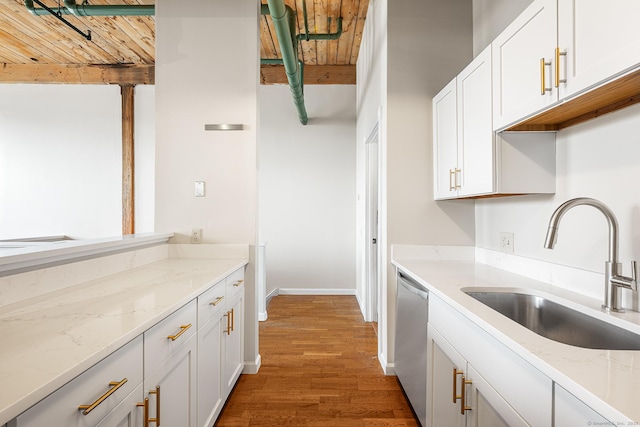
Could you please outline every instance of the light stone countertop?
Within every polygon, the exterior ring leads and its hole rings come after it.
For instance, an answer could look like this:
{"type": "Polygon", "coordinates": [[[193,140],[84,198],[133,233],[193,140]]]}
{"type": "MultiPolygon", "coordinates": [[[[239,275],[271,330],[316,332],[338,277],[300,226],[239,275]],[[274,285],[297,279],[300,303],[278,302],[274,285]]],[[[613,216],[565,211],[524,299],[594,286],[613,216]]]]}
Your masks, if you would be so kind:
{"type": "Polygon", "coordinates": [[[247,264],[248,259],[190,259],[168,258],[150,264],[12,304],[0,307],[0,328],[3,332],[0,347],[0,426],[4,424],[164,318],[239,268],[247,264]]]}
{"type": "Polygon", "coordinates": [[[598,350],[575,347],[556,342],[538,335],[486,306],[463,292],[463,288],[511,288],[515,290],[532,290],[537,294],[564,303],[574,309],[605,320],[640,334],[640,312],[630,312],[619,314],[605,314],[600,309],[600,301],[490,266],[472,261],[400,259],[393,259],[393,264],[411,277],[427,287],[430,291],[524,359],[610,421],[622,425],[636,425],[640,420],[640,351],[598,350]]]}

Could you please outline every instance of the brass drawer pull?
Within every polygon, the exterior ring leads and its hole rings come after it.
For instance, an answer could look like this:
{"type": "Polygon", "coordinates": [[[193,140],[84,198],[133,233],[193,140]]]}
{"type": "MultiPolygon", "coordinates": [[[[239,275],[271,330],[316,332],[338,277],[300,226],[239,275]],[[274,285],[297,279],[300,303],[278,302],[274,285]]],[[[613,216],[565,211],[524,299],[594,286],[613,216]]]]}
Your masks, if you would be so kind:
{"type": "Polygon", "coordinates": [[[239,287],[244,281],[245,280],[241,279],[239,280],[232,285],[235,287],[239,287]]]}
{"type": "Polygon", "coordinates": [[[227,318],[227,324],[226,331],[227,335],[230,335],[231,329],[231,311],[229,311],[223,315],[227,318]]]}
{"type": "Polygon", "coordinates": [[[149,394],[156,394],[156,418],[149,418],[149,398],[145,398],[143,403],[136,403],[136,406],[144,408],[143,416],[144,422],[144,427],[149,427],[150,422],[154,422],[156,425],[158,427],[160,426],[160,386],[157,386],[155,390],[149,391],[149,394]]]}
{"type": "Polygon", "coordinates": [[[556,60],[555,69],[555,87],[558,88],[560,83],[566,83],[568,79],[561,79],[560,76],[561,67],[560,66],[560,58],[561,56],[565,56],[565,58],[567,54],[566,50],[565,52],[561,52],[559,47],[557,47],[555,51],[555,62],[556,60]]]}
{"type": "Polygon", "coordinates": [[[545,61],[545,59],[541,57],[540,61],[541,77],[541,95],[545,95],[547,91],[548,92],[552,92],[552,88],[547,87],[546,84],[546,68],[547,66],[551,67],[551,62],[549,61],[545,61]]]}
{"type": "Polygon", "coordinates": [[[180,326],[181,330],[177,334],[168,336],[167,338],[173,341],[174,341],[177,339],[192,326],[191,322],[190,324],[180,326]]]}
{"type": "Polygon", "coordinates": [[[453,403],[455,404],[457,400],[461,398],[461,396],[457,394],[457,375],[462,375],[463,373],[462,371],[458,371],[455,367],[453,370],[453,403]]]}
{"type": "Polygon", "coordinates": [[[473,381],[465,379],[465,377],[463,374],[461,381],[461,393],[460,412],[463,416],[466,410],[467,411],[472,409],[471,407],[466,405],[466,385],[471,385],[473,381]]]}
{"type": "Polygon", "coordinates": [[[218,298],[214,301],[209,304],[215,307],[224,299],[224,296],[219,296],[221,297],[216,297],[218,298]]]}
{"type": "Polygon", "coordinates": [[[87,415],[94,409],[98,406],[112,394],[125,384],[127,382],[127,378],[123,378],[120,382],[110,382],[109,385],[111,388],[103,395],[90,405],[80,405],[77,410],[83,410],[83,415],[87,415]]]}
{"type": "Polygon", "coordinates": [[[231,331],[234,331],[235,329],[235,321],[234,310],[232,307],[231,312],[231,331]]]}

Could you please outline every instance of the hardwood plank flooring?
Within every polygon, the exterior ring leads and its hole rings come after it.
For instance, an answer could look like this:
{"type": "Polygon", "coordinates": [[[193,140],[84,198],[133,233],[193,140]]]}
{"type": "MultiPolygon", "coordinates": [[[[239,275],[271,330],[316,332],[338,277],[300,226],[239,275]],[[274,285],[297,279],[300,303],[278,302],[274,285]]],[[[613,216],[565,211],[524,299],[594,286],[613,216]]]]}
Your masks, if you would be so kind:
{"type": "Polygon", "coordinates": [[[355,296],[277,296],[270,301],[267,321],[260,323],[260,351],[263,363],[258,374],[241,376],[216,424],[220,427],[280,426],[321,427],[335,426],[346,427],[376,427],[403,426],[420,427],[395,376],[385,376],[377,359],[377,337],[372,323],[364,323],[355,296]]]}

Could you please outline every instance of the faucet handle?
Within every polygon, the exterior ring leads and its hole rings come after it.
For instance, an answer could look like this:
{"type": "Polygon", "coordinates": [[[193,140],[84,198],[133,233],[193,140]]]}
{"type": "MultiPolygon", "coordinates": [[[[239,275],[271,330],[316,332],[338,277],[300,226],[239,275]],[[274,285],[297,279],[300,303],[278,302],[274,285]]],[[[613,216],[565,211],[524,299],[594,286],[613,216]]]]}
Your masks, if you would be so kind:
{"type": "MultiPolygon", "coordinates": [[[[637,265],[636,261],[631,261],[632,274],[630,278],[622,275],[619,271],[614,273],[610,279],[610,283],[618,287],[622,287],[636,291],[638,289],[637,284],[637,265]]],[[[618,264],[618,268],[619,270],[622,264],[618,264]]]]}

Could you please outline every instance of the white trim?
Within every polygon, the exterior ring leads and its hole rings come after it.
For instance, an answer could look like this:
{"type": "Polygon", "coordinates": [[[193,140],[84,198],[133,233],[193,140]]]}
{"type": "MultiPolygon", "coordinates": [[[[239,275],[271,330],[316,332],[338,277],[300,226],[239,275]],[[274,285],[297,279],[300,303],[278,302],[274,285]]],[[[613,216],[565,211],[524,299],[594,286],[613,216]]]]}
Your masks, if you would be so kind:
{"type": "Polygon", "coordinates": [[[387,362],[385,354],[381,351],[378,356],[378,359],[383,370],[383,373],[387,376],[394,376],[396,375],[395,370],[395,366],[393,363],[389,363],[387,362]]]}
{"type": "Polygon", "coordinates": [[[242,369],[242,374],[257,374],[261,366],[261,356],[262,355],[258,354],[254,362],[249,362],[245,361],[244,364],[243,371],[242,369]]]}
{"type": "Polygon", "coordinates": [[[153,245],[166,242],[172,237],[174,233],[150,233],[89,240],[67,240],[34,247],[30,246],[6,251],[0,257],[0,275],[13,274],[42,268],[47,266],[59,265],[75,261],[93,258],[128,250],[134,248],[153,245]]]}
{"type": "Polygon", "coordinates": [[[311,288],[307,289],[303,288],[278,288],[278,295],[356,295],[356,290],[354,289],[315,289],[311,288]]]}

